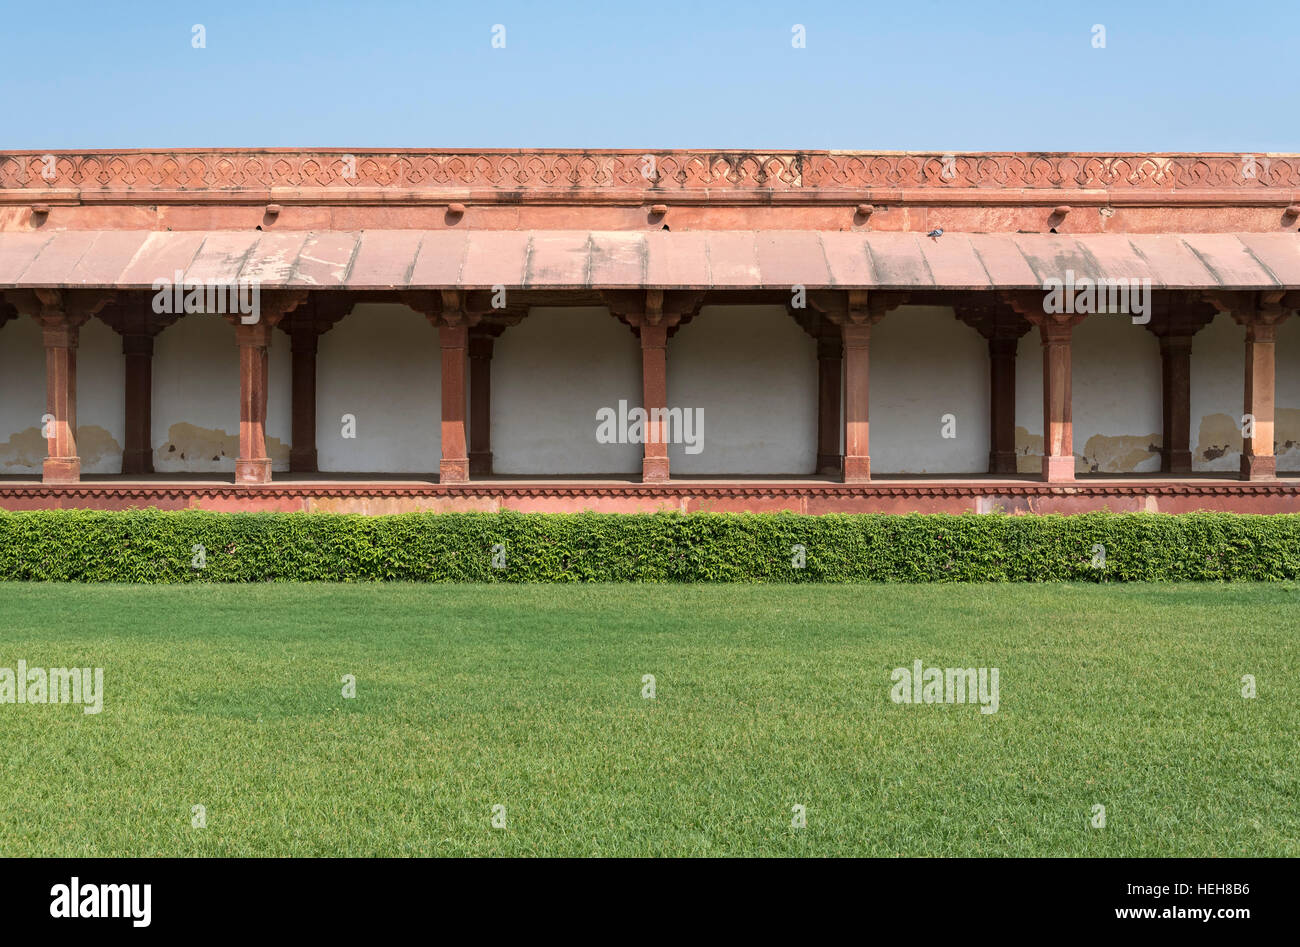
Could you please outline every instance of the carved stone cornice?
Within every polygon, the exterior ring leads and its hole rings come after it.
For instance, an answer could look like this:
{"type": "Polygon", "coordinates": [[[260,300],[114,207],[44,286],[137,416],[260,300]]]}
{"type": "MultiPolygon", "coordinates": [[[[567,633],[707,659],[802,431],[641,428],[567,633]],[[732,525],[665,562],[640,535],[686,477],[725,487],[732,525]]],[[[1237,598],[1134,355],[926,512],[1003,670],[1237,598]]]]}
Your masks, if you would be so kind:
{"type": "Polygon", "coordinates": [[[408,191],[483,188],[517,191],[562,189],[688,191],[696,190],[927,189],[954,191],[977,188],[1068,190],[1082,189],[1178,191],[1223,189],[1264,191],[1300,188],[1300,154],[962,153],[665,150],[655,151],[478,149],[474,150],[292,149],[141,150],[121,151],[0,151],[0,189],[107,191],[264,191],[273,189],[392,190],[408,191]]]}

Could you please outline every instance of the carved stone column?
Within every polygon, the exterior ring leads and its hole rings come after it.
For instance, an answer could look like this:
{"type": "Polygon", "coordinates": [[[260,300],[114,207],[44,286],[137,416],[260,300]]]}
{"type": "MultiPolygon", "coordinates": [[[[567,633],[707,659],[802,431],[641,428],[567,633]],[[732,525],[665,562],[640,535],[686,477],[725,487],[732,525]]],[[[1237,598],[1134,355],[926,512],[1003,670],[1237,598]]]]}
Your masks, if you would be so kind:
{"type": "Polygon", "coordinates": [[[1295,293],[1287,296],[1281,292],[1255,293],[1226,293],[1211,295],[1210,300],[1216,307],[1230,312],[1234,320],[1245,327],[1245,356],[1243,442],[1239,478],[1250,482],[1276,479],[1275,434],[1275,354],[1277,326],[1289,316],[1297,301],[1295,293]]]}
{"type": "Polygon", "coordinates": [[[1191,359],[1193,336],[1213,318],[1214,308],[1210,305],[1177,293],[1166,292],[1155,297],[1153,317],[1146,327],[1159,338],[1162,368],[1162,427],[1161,472],[1184,475],[1192,472],[1190,399],[1191,393],[1191,359]]]}
{"type": "Polygon", "coordinates": [[[844,347],[842,335],[838,333],[834,335],[822,335],[817,338],[818,370],[818,440],[816,472],[820,474],[839,476],[842,472],[841,435],[841,406],[843,379],[843,359],[844,347]]]}
{"type": "Polygon", "coordinates": [[[844,483],[864,483],[870,481],[871,474],[869,442],[869,356],[871,329],[887,312],[905,302],[906,297],[901,294],[852,290],[842,294],[816,294],[818,308],[822,310],[830,321],[840,326],[844,363],[844,451],[842,478],[844,483]]]}
{"type": "Polygon", "coordinates": [[[471,475],[488,475],[492,474],[491,428],[491,362],[495,339],[489,327],[481,325],[471,330],[469,339],[470,391],[470,422],[469,471],[471,475]]]}
{"type": "Polygon", "coordinates": [[[76,353],[79,340],[79,328],[85,321],[51,306],[37,319],[41,323],[46,359],[46,405],[48,417],[45,421],[47,450],[42,479],[46,483],[75,483],[80,481],[80,462],[76,442],[76,353]]]}
{"type": "Polygon", "coordinates": [[[973,327],[987,340],[990,366],[990,447],[988,473],[1013,474],[1017,472],[1015,440],[1016,364],[1019,340],[1032,325],[1009,306],[996,300],[960,302],[953,306],[959,320],[973,327]]]}
{"type": "Polygon", "coordinates": [[[642,406],[647,415],[643,448],[642,483],[667,483],[670,479],[670,467],[667,449],[667,381],[666,350],[667,340],[677,326],[688,320],[702,306],[703,294],[691,292],[668,292],[653,289],[642,291],[623,291],[603,292],[602,296],[613,314],[631,327],[640,340],[642,356],[642,406]]]}
{"type": "Polygon", "coordinates": [[[1075,478],[1075,462],[1072,439],[1072,391],[1071,338],[1073,326],[1082,320],[1083,315],[1041,312],[1041,308],[1021,312],[1028,320],[1039,328],[1043,355],[1043,407],[1044,449],[1042,461],[1042,480],[1051,483],[1072,482],[1075,478]]]}
{"type": "Polygon", "coordinates": [[[319,338],[352,310],[355,302],[349,295],[316,293],[285,316],[279,327],[289,335],[291,347],[292,399],[292,428],[289,467],[291,472],[316,472],[318,467],[317,420],[317,358],[319,338]]]}
{"type": "Polygon", "coordinates": [[[46,416],[41,420],[47,444],[47,456],[43,463],[42,482],[55,484],[79,482],[81,463],[76,444],[77,409],[77,350],[80,328],[88,318],[109,302],[110,295],[102,293],[67,292],[59,290],[37,290],[13,293],[12,299],[19,310],[31,315],[42,328],[46,367],[46,416]]]}
{"type": "Polygon", "coordinates": [[[245,323],[239,314],[226,314],[226,318],[235,328],[240,367],[240,438],[235,477],[236,483],[247,484],[269,483],[272,479],[271,462],[267,452],[265,434],[269,378],[269,351],[273,329],[286,314],[306,300],[306,290],[289,292],[261,293],[260,309],[252,323],[245,323]]]}
{"type": "Polygon", "coordinates": [[[99,318],[121,336],[124,359],[124,443],[121,472],[126,476],[154,473],[152,441],[152,364],[155,337],[178,318],[176,314],[154,313],[148,297],[144,295],[124,294],[100,311],[99,318]]]}

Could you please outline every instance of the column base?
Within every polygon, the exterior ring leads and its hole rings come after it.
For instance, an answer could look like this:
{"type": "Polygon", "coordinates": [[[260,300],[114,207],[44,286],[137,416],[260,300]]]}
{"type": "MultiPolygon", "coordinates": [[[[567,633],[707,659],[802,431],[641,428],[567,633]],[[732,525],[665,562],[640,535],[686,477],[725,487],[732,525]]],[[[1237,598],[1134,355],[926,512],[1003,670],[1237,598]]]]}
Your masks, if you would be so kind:
{"type": "Polygon", "coordinates": [[[1190,451],[1174,451],[1170,452],[1162,451],[1162,457],[1161,472],[1173,474],[1190,474],[1192,470],[1192,459],[1190,451]]]}
{"type": "Polygon", "coordinates": [[[1014,474],[1018,472],[1017,457],[1015,451],[991,451],[989,457],[989,473],[996,474],[1014,474]]]}
{"type": "Polygon", "coordinates": [[[1270,456],[1248,455],[1242,454],[1240,464],[1240,479],[1246,481],[1276,480],[1276,456],[1270,456]]]}
{"type": "Polygon", "coordinates": [[[272,478],[271,461],[268,457],[263,459],[237,459],[235,466],[235,483],[253,484],[270,483],[272,478]]]}
{"type": "Polygon", "coordinates": [[[842,456],[838,454],[818,454],[816,464],[816,473],[823,475],[839,476],[842,472],[843,468],[842,456]]]}
{"type": "Polygon", "coordinates": [[[135,474],[154,474],[152,451],[148,449],[138,448],[124,450],[122,462],[122,474],[126,475],[135,474]]]}
{"type": "Polygon", "coordinates": [[[314,449],[295,450],[291,448],[289,462],[289,472],[313,473],[318,471],[318,451],[314,449]]]}
{"type": "Polygon", "coordinates": [[[444,459],[440,461],[439,474],[439,483],[464,483],[469,481],[469,460],[465,459],[444,459]]]}
{"type": "Polygon", "coordinates": [[[870,460],[869,455],[857,456],[846,455],[843,459],[843,483],[865,483],[870,481],[870,460]]]}
{"type": "Polygon", "coordinates": [[[483,452],[472,452],[469,453],[469,473],[472,475],[492,475],[493,455],[491,451],[483,452]]]}
{"type": "Polygon", "coordinates": [[[669,458],[665,457],[653,457],[651,458],[643,458],[643,464],[642,483],[666,483],[670,482],[669,458]]]}
{"type": "Polygon", "coordinates": [[[1073,482],[1075,478],[1075,459],[1073,455],[1066,456],[1042,456],[1041,478],[1044,482],[1053,483],[1073,482]]]}
{"type": "Polygon", "coordinates": [[[46,457],[43,462],[42,483],[80,483],[80,472],[81,466],[79,457],[46,457]]]}

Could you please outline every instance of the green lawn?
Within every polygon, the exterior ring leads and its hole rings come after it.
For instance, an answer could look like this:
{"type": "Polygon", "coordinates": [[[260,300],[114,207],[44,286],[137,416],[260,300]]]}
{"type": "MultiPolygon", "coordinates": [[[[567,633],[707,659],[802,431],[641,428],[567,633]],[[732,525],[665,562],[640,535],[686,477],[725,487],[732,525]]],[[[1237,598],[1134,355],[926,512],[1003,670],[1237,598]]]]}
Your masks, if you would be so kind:
{"type": "Polygon", "coordinates": [[[98,716],[67,706],[0,704],[0,855],[31,855],[1300,855],[1300,585],[699,586],[305,585],[123,587],[0,583],[0,667],[102,666],[106,700],[98,716]],[[890,701],[890,671],[920,659],[928,665],[1000,668],[1000,710],[982,715],[974,705],[900,705],[890,701]],[[1106,828],[1087,826],[1093,804],[1106,805],[1106,828]],[[1258,698],[1241,697],[1243,674],[1256,675],[1258,698]],[[207,828],[190,827],[193,805],[206,806],[207,828]],[[641,697],[644,674],[656,675],[657,698],[641,697]],[[491,826],[492,806],[506,806],[506,829],[491,826]],[[357,697],[342,697],[344,674],[356,675],[357,697]],[[807,827],[790,826],[795,804],[806,806],[807,827]]]}

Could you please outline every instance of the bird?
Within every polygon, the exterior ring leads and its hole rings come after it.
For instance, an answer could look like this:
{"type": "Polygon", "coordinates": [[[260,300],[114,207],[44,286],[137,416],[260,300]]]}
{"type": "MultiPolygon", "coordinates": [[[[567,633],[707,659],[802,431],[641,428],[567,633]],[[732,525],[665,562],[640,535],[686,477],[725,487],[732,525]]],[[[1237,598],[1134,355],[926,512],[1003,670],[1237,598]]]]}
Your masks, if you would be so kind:
{"type": "Polygon", "coordinates": [[[943,235],[944,231],[940,228],[935,228],[926,234],[926,236],[937,242],[937,239],[943,235]]]}

